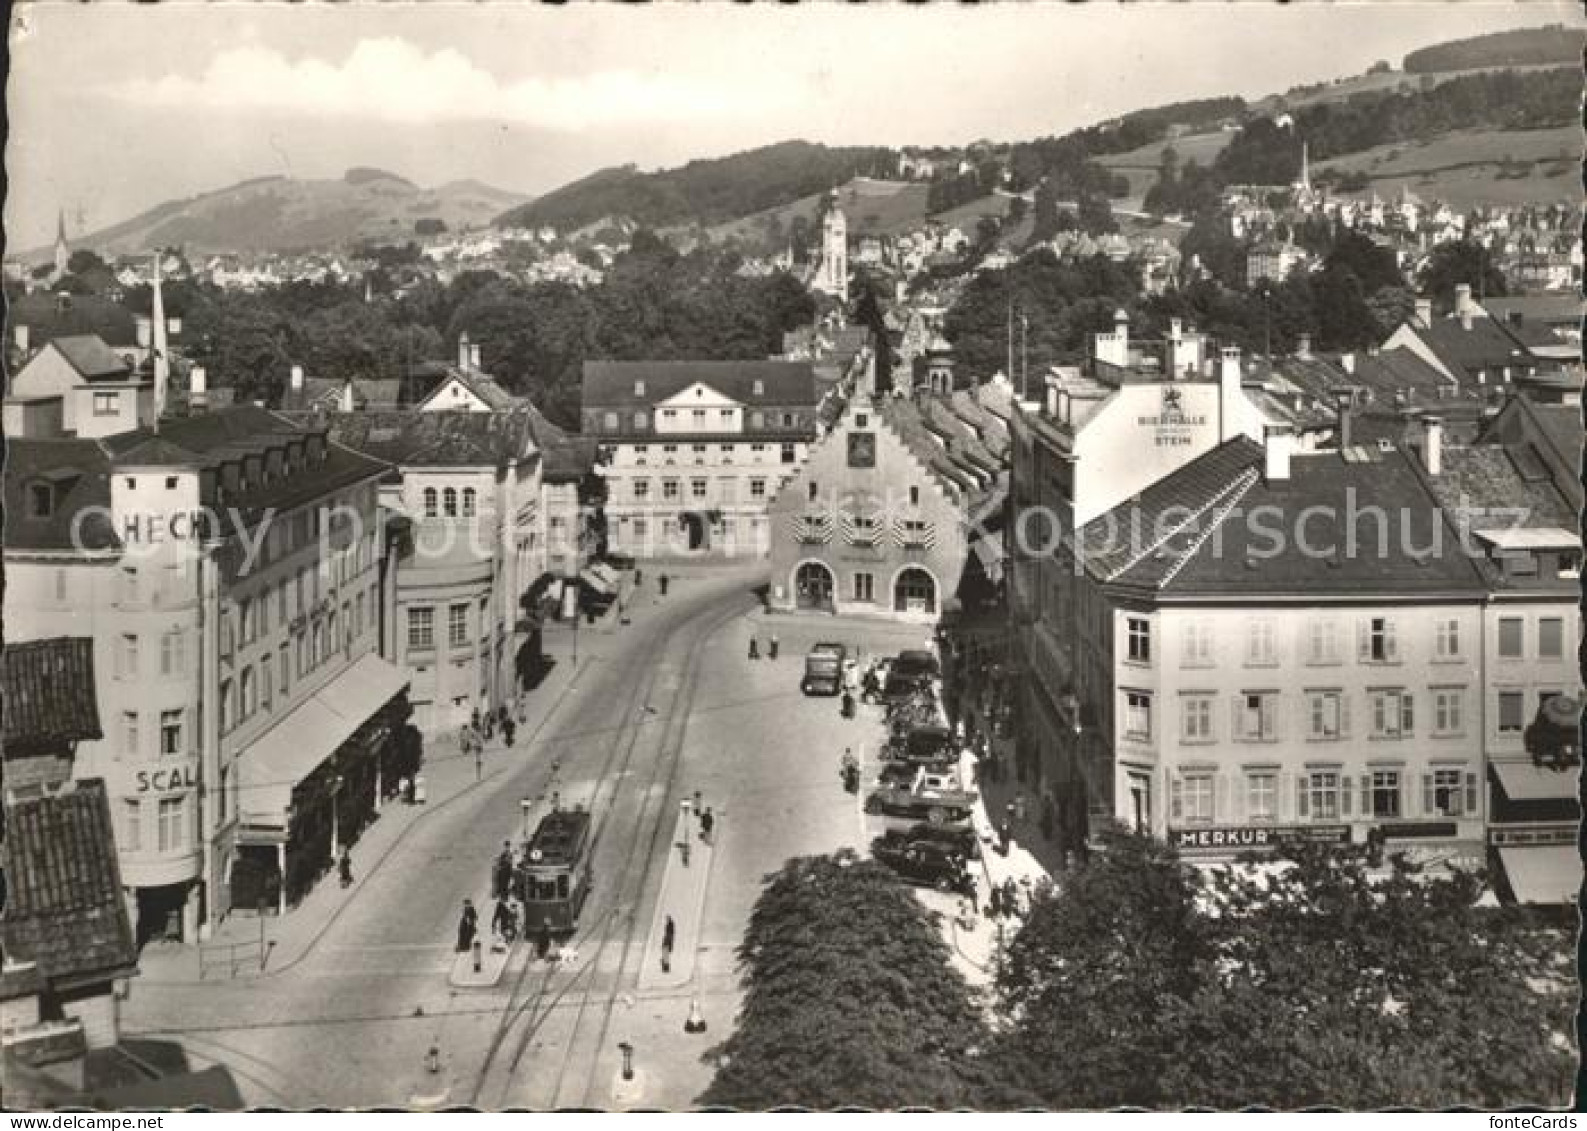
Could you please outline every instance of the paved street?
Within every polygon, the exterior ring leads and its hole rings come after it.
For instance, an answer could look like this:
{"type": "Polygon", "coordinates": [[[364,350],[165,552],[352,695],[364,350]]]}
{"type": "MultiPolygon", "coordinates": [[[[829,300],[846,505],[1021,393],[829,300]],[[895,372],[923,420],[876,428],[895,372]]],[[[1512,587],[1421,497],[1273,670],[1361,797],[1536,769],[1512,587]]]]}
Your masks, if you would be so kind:
{"type": "MultiPolygon", "coordinates": [[[[577,678],[567,631],[548,637],[547,649],[563,662],[537,695],[536,717],[514,749],[487,754],[487,780],[474,787],[471,765],[438,763],[430,772],[438,784],[426,812],[391,812],[382,822],[408,822],[374,855],[378,824],[354,856],[359,882],[350,892],[323,885],[283,923],[266,924],[282,940],[265,975],[197,979],[195,958],[152,953],[124,1013],[128,1033],[177,1037],[196,1060],[219,1060],[234,1069],[250,1104],[400,1105],[444,1090],[447,1102],[490,1106],[686,1106],[710,1079],[699,1055],[728,1031],[738,1002],[733,954],[763,878],[790,856],[868,843],[867,821],[837,779],[837,755],[850,743],[872,757],[881,726],[874,708],[843,721],[834,698],[805,698],[798,689],[804,653],[817,640],[838,639],[871,655],[920,643],[921,631],[889,624],[761,614],[752,592],[756,566],[670,567],[674,585],[662,601],[649,580],[631,608],[631,624],[580,628],[577,678]],[[522,836],[521,798],[545,795],[555,761],[564,804],[590,803],[600,828],[595,889],[573,943],[578,957],[554,969],[516,948],[499,983],[484,990],[449,986],[457,912],[463,895],[478,896],[500,842],[522,836]],[[695,848],[687,877],[675,843],[680,801],[698,790],[716,817],[715,849],[695,848]],[[650,940],[667,914],[679,922],[679,947],[672,976],[658,982],[659,956],[650,940]],[[781,640],[781,659],[745,660],[750,632],[781,640]],[[623,1086],[617,1045],[627,1039],[636,1049],[637,1078],[623,1086]],[[424,1053],[433,1043],[442,1053],[441,1084],[423,1071],[424,1053]],[[696,998],[709,1028],[685,1037],[682,1027],[696,998]],[[688,893],[677,908],[659,902],[663,891],[688,893]]],[[[252,929],[245,920],[226,937],[252,929]]]]}

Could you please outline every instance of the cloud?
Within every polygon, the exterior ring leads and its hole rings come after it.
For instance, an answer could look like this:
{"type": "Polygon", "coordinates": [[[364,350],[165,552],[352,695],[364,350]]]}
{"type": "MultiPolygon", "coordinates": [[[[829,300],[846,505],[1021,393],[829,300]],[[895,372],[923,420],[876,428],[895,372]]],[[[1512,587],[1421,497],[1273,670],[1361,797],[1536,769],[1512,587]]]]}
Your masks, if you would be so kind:
{"type": "Polygon", "coordinates": [[[725,79],[715,84],[687,76],[619,70],[555,79],[531,77],[504,83],[455,50],[443,49],[428,54],[400,38],[361,39],[340,64],[311,57],[293,61],[272,49],[247,45],[222,51],[197,78],[172,73],[155,80],[138,79],[103,88],[112,98],[145,107],[288,112],[404,123],[495,121],[559,130],[576,130],[613,124],[675,123],[703,119],[746,118],[798,104],[795,91],[761,74],[753,84],[725,79]]]}

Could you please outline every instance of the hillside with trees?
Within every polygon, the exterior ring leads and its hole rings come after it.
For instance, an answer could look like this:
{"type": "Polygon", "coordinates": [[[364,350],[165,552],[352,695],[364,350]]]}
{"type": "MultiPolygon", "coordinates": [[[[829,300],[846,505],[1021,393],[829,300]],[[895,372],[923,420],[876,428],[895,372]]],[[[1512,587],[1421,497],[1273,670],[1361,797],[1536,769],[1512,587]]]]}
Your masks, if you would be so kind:
{"type": "Polygon", "coordinates": [[[648,227],[717,224],[783,205],[862,175],[889,175],[896,166],[896,152],[880,147],[833,148],[803,141],[788,141],[717,159],[697,160],[677,168],[646,173],[633,166],[605,170],[565,186],[499,216],[498,226],[551,226],[563,231],[581,228],[607,217],[623,217],[648,227]]]}
{"type": "Polygon", "coordinates": [[[1510,30],[1443,43],[1411,52],[1404,57],[1403,71],[1419,74],[1511,66],[1558,65],[1580,66],[1583,47],[1583,36],[1579,30],[1567,30],[1563,24],[1556,23],[1542,27],[1510,30]]]}

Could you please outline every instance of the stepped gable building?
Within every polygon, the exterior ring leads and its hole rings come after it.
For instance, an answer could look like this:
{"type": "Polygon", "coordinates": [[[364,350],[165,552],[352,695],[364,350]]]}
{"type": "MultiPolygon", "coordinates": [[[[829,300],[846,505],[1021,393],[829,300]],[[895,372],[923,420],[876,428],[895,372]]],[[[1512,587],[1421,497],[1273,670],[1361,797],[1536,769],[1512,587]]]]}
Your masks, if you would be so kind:
{"type": "Polygon", "coordinates": [[[323,424],[304,428],[256,406],[240,406],[95,439],[13,439],[4,491],[7,642],[71,635],[91,638],[102,739],[79,741],[73,774],[104,779],[115,821],[120,868],[140,940],[166,934],[190,940],[234,906],[282,905],[299,897],[331,861],[332,803],[339,808],[341,842],[354,839],[398,777],[394,731],[404,718],[406,678],[379,654],[390,580],[376,486],[387,466],[329,441],[323,424]]]}
{"type": "Polygon", "coordinates": [[[975,426],[955,414],[952,398],[922,395],[915,399],[872,396],[869,384],[862,384],[835,424],[812,451],[808,462],[783,485],[770,507],[772,578],[769,601],[773,609],[879,614],[931,623],[956,601],[971,549],[985,540],[993,547],[982,556],[996,569],[1001,560],[1001,537],[984,532],[984,518],[1000,514],[1006,476],[1004,461],[982,441],[975,426]]]}
{"type": "Polygon", "coordinates": [[[778,361],[592,361],[584,364],[582,390],[582,434],[597,443],[602,454],[596,471],[607,480],[605,511],[609,549],[638,557],[672,553],[764,554],[769,546],[766,507],[786,479],[800,467],[818,433],[818,396],[811,363],[778,361]]]}

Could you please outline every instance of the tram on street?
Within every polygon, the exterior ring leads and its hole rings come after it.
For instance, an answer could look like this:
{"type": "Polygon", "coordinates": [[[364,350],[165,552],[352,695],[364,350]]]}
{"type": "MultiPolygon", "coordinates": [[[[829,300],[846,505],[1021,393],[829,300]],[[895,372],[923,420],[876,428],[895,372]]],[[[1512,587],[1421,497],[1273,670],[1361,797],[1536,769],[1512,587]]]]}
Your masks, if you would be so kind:
{"type": "Polygon", "coordinates": [[[570,809],[555,808],[544,816],[535,830],[519,867],[517,879],[518,893],[525,909],[524,930],[531,937],[545,925],[554,934],[568,934],[576,928],[579,915],[592,885],[593,825],[590,813],[581,807],[570,809]]]}

